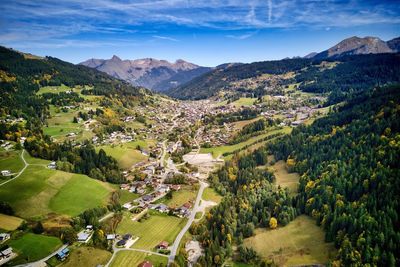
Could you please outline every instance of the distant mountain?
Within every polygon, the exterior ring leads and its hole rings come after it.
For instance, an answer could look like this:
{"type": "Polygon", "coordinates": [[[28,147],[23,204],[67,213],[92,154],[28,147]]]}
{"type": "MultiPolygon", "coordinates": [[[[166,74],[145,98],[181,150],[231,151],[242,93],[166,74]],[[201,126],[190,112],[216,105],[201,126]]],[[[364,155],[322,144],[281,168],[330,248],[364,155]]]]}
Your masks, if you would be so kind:
{"type": "Polygon", "coordinates": [[[306,58],[313,58],[317,59],[330,58],[336,58],[348,55],[370,54],[389,53],[394,53],[399,52],[399,38],[394,39],[387,42],[383,41],[376,37],[366,37],[362,38],[354,36],[343,40],[334,46],[311,57],[311,54],[307,55],[306,58]]]}
{"type": "Polygon", "coordinates": [[[185,61],[180,59],[172,63],[165,60],[159,60],[151,58],[138,59],[134,60],[122,60],[118,57],[114,55],[111,59],[106,60],[102,59],[90,59],[79,64],[84,65],[106,73],[112,76],[126,81],[134,85],[143,86],[156,91],[164,91],[182,84],[212,69],[211,68],[203,67],[185,61]]]}

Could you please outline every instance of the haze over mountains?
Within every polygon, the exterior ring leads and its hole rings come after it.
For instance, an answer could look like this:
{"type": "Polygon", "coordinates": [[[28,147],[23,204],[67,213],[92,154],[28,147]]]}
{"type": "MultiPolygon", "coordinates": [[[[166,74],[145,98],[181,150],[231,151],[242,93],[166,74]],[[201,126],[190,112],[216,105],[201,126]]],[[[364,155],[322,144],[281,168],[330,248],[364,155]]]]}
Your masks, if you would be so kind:
{"type": "Polygon", "coordinates": [[[172,63],[165,60],[160,60],[152,58],[148,58],[132,60],[122,60],[118,57],[114,55],[111,59],[90,59],[79,64],[99,70],[115,77],[126,81],[134,85],[142,86],[157,91],[163,91],[180,85],[212,69],[211,68],[198,66],[194,64],[180,59],[172,63]]]}

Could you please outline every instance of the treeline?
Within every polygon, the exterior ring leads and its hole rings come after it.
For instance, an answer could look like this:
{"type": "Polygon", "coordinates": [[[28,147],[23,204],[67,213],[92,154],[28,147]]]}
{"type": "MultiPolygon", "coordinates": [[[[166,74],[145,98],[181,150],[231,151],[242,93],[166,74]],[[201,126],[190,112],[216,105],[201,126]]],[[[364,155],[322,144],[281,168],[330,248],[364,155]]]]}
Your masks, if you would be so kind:
{"type": "Polygon", "coordinates": [[[252,154],[240,157],[236,157],[231,161],[227,162],[223,168],[216,173],[211,175],[209,179],[213,187],[220,193],[225,196],[220,204],[207,213],[204,221],[200,223],[192,225],[190,231],[201,243],[205,250],[205,255],[200,258],[198,262],[201,266],[221,266],[225,260],[233,255],[233,245],[237,245],[242,252],[239,259],[253,265],[267,265],[271,262],[262,260],[258,257],[253,257],[254,251],[242,247],[243,239],[253,235],[255,228],[260,227],[276,227],[276,223],[285,225],[295,218],[298,212],[293,206],[293,200],[289,195],[289,190],[278,188],[273,184],[274,178],[273,174],[257,167],[266,164],[267,160],[267,151],[264,149],[259,149],[252,154]]]}
{"type": "Polygon", "coordinates": [[[258,115],[258,111],[253,109],[246,108],[239,111],[234,112],[230,113],[220,113],[216,115],[213,116],[207,115],[202,118],[205,124],[215,124],[222,125],[225,123],[252,119],[257,117],[258,115]]]}
{"type": "Polygon", "coordinates": [[[121,174],[117,161],[113,158],[109,156],[101,149],[97,153],[93,146],[87,141],[79,146],[75,146],[70,142],[65,142],[60,144],[29,137],[24,144],[25,148],[32,156],[50,160],[57,161],[57,168],[64,171],[85,174],[91,177],[102,181],[106,181],[112,183],[123,183],[125,180],[121,174]]]}
{"type": "Polygon", "coordinates": [[[268,146],[278,160],[289,160],[294,163],[293,170],[301,174],[297,206],[300,211],[312,216],[326,230],[326,242],[334,241],[339,252],[335,264],[346,266],[398,266],[400,262],[399,254],[400,248],[400,222],[399,217],[400,197],[400,85],[391,87],[379,88],[358,94],[349,100],[348,104],[326,117],[318,120],[311,127],[299,127],[293,130],[292,134],[268,146]]]}
{"type": "Polygon", "coordinates": [[[274,120],[270,118],[266,119],[263,118],[256,121],[246,125],[230,140],[229,144],[236,144],[244,141],[256,135],[258,135],[268,127],[270,127],[274,125],[275,124],[274,120]]]}
{"type": "MultiPolygon", "coordinates": [[[[321,60],[314,61],[312,65],[308,67],[305,71],[301,72],[295,77],[296,81],[302,83],[298,88],[303,91],[318,93],[330,93],[329,99],[326,105],[337,103],[347,99],[352,93],[368,89],[374,86],[381,86],[390,83],[400,82],[400,54],[371,54],[367,55],[361,55],[347,56],[339,59],[339,63],[335,67],[321,71],[319,65],[321,60]]],[[[324,61],[337,61],[334,59],[327,59],[324,61]]]]}

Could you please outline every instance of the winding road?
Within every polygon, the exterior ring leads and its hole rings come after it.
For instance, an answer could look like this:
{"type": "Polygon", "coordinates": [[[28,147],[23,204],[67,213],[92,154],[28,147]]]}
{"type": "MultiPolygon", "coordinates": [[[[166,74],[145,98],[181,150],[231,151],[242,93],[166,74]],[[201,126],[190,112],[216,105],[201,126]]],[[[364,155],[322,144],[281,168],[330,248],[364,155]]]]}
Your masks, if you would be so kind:
{"type": "Polygon", "coordinates": [[[171,251],[168,262],[169,266],[174,260],[181,241],[186,232],[187,232],[194,221],[195,220],[195,216],[199,208],[200,201],[204,190],[208,185],[207,183],[199,180],[200,184],[200,188],[197,195],[196,199],[195,204],[189,218],[188,222],[180,232],[176,238],[173,244],[170,249],[171,251]]]}
{"type": "Polygon", "coordinates": [[[24,157],[25,150],[23,149],[21,154],[20,156],[24,164],[24,166],[20,172],[14,177],[0,184],[0,186],[2,186],[18,178],[25,170],[30,164],[26,162],[25,158],[24,157]]]}

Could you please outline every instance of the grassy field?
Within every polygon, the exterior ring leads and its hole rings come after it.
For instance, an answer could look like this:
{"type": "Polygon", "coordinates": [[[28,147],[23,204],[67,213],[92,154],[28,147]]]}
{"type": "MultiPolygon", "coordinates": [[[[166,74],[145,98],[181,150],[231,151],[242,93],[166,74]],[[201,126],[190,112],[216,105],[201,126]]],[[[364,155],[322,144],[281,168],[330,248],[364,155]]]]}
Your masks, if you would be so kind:
{"type": "Polygon", "coordinates": [[[72,250],[70,255],[66,261],[59,266],[65,267],[88,266],[95,266],[104,265],[108,262],[112,255],[111,252],[91,247],[83,246],[72,250]]]}
{"type": "Polygon", "coordinates": [[[235,122],[232,123],[232,125],[236,131],[240,130],[245,126],[262,118],[262,116],[258,117],[257,117],[253,119],[248,120],[244,120],[235,122]]]}
{"type": "Polygon", "coordinates": [[[126,213],[123,219],[119,225],[117,229],[117,233],[122,234],[129,233],[139,237],[139,239],[133,246],[133,248],[147,249],[150,250],[154,248],[158,243],[164,240],[172,244],[176,236],[186,223],[186,219],[181,219],[176,217],[164,215],[151,215],[149,219],[141,222],[133,221],[131,219],[131,214],[126,213]]]}
{"type": "Polygon", "coordinates": [[[87,209],[106,204],[109,194],[113,189],[107,184],[83,175],[69,173],[48,169],[41,166],[28,166],[22,175],[16,179],[0,187],[0,200],[8,202],[13,208],[18,216],[25,218],[45,215],[52,212],[74,216],[87,209]]]}
{"type": "Polygon", "coordinates": [[[22,160],[20,157],[21,151],[1,151],[0,154],[0,170],[9,170],[13,173],[17,173],[18,172],[22,169],[24,165],[22,160]]]}
{"type": "Polygon", "coordinates": [[[47,166],[51,161],[43,159],[33,157],[28,154],[30,153],[25,152],[24,154],[24,158],[28,164],[36,164],[34,165],[38,164],[45,165],[47,166]]]}
{"type": "Polygon", "coordinates": [[[139,194],[128,192],[130,191],[125,190],[117,189],[120,194],[120,203],[123,204],[131,201],[138,198],[139,196],[139,194]]]}
{"type": "Polygon", "coordinates": [[[285,187],[289,188],[290,192],[292,193],[296,193],[298,188],[299,180],[300,177],[298,173],[289,173],[287,170],[286,163],[282,160],[277,162],[271,167],[270,167],[274,174],[276,178],[276,184],[281,186],[285,188],[285,187]]]}
{"type": "Polygon", "coordinates": [[[20,255],[13,261],[14,264],[35,261],[45,257],[53,252],[63,244],[58,238],[49,236],[41,235],[37,235],[32,233],[28,233],[18,239],[10,241],[9,245],[20,255]]]}
{"type": "Polygon", "coordinates": [[[147,148],[151,144],[156,143],[152,140],[146,141],[139,140],[137,141],[131,142],[118,145],[111,145],[99,146],[95,149],[98,150],[103,149],[107,154],[115,158],[118,162],[121,168],[126,169],[130,169],[133,165],[137,163],[148,159],[148,157],[143,155],[140,151],[136,149],[138,145],[143,148],[147,148]]]}
{"type": "MultiPolygon", "coordinates": [[[[63,85],[59,86],[47,86],[41,87],[37,93],[38,94],[40,95],[46,93],[56,93],[65,92],[71,90],[71,88],[67,86],[63,85]]],[[[76,92],[77,92],[77,90],[73,90],[76,92]]]]}
{"type": "Polygon", "coordinates": [[[232,152],[236,150],[242,149],[246,146],[250,145],[262,139],[274,134],[279,133],[288,133],[292,130],[291,129],[290,127],[286,127],[284,128],[270,131],[270,132],[253,137],[243,142],[233,145],[227,145],[209,148],[202,148],[200,149],[200,153],[212,153],[213,157],[217,158],[218,157],[227,152],[232,152]]]}
{"type": "Polygon", "coordinates": [[[153,255],[141,252],[133,251],[119,251],[116,256],[112,262],[110,266],[114,267],[127,266],[137,266],[142,262],[146,260],[146,261],[150,261],[155,267],[162,266],[167,266],[168,258],[155,255],[153,255]]]}
{"type": "Polygon", "coordinates": [[[222,196],[217,193],[213,188],[207,187],[204,191],[202,196],[202,200],[203,199],[207,201],[212,201],[218,203],[220,203],[222,199],[222,196]]]}
{"type": "Polygon", "coordinates": [[[332,243],[325,243],[325,239],[323,230],[315,224],[314,220],[307,216],[301,215],[284,227],[280,227],[274,230],[261,229],[257,229],[255,236],[244,239],[244,245],[253,248],[261,255],[266,258],[271,258],[280,266],[306,265],[315,264],[322,264],[326,263],[335,256],[336,251],[332,243]]]}
{"type": "Polygon", "coordinates": [[[172,193],[173,195],[172,199],[170,199],[163,201],[163,203],[170,207],[177,208],[175,207],[179,207],[188,202],[193,201],[194,201],[197,195],[197,191],[187,185],[180,190],[172,193]]]}
{"type": "MultiPolygon", "coordinates": [[[[255,100],[257,100],[257,98],[239,98],[239,99],[233,102],[230,103],[233,104],[237,107],[246,106],[250,106],[254,104],[255,100]]],[[[227,100],[218,103],[218,107],[219,106],[227,105],[227,100]]]]}
{"type": "Polygon", "coordinates": [[[3,229],[7,231],[11,231],[15,230],[20,226],[23,221],[21,218],[16,217],[3,214],[0,214],[0,229],[3,229]]]}

